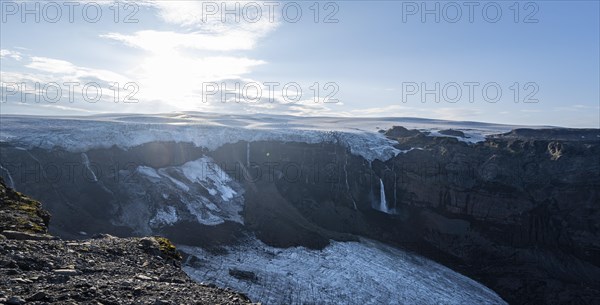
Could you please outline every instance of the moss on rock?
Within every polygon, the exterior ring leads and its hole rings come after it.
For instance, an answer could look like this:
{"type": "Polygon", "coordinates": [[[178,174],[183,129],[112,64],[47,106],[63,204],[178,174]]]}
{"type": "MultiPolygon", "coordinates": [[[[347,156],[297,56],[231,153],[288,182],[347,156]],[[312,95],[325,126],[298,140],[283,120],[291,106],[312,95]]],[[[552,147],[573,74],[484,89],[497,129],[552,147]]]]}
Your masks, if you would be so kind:
{"type": "Polygon", "coordinates": [[[31,198],[6,186],[1,177],[0,180],[0,232],[7,230],[11,230],[29,233],[47,233],[50,215],[47,211],[43,209],[41,203],[31,198]]]}
{"type": "Polygon", "coordinates": [[[164,256],[177,260],[181,260],[182,258],[181,254],[177,250],[174,244],[168,239],[164,237],[156,236],[154,238],[159,244],[159,249],[164,256]]]}

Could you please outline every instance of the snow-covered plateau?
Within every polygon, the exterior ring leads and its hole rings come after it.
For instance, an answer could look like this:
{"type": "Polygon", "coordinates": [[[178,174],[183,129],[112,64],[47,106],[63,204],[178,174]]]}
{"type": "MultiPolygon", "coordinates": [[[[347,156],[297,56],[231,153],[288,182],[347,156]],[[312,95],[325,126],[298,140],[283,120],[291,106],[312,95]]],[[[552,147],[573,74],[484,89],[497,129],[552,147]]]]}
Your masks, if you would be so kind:
{"type": "Polygon", "coordinates": [[[465,137],[458,137],[460,141],[471,142],[483,141],[486,135],[510,131],[517,126],[502,125],[471,122],[459,122],[411,118],[348,118],[279,116],[273,115],[227,115],[196,113],[176,113],[157,115],[97,115],[86,117],[43,117],[3,115],[0,133],[0,142],[13,142],[28,148],[35,147],[49,149],[57,147],[76,152],[84,152],[94,148],[107,148],[113,146],[128,148],[156,141],[188,142],[212,150],[226,144],[241,141],[272,141],[313,143],[328,142],[338,142],[348,147],[353,154],[359,155],[370,161],[378,159],[383,161],[403,152],[393,147],[394,142],[377,132],[398,125],[408,128],[431,132],[431,136],[444,136],[437,131],[451,128],[464,132],[465,137]]]}

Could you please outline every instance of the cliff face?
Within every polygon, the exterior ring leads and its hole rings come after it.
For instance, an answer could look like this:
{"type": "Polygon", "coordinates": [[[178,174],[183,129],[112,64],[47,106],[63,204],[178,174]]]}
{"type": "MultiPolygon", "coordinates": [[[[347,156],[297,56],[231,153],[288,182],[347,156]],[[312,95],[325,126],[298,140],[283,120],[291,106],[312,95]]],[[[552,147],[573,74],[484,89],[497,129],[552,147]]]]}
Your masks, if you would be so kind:
{"type": "MultiPolygon", "coordinates": [[[[387,161],[367,162],[336,145],[313,146],[289,143],[253,143],[251,172],[264,173],[261,179],[243,179],[247,192],[245,213],[248,226],[257,230],[259,237],[271,245],[280,246],[295,232],[293,243],[318,248],[326,244],[328,239],[346,240],[350,237],[339,233],[349,233],[376,239],[408,249],[445,263],[486,284],[511,303],[576,304],[592,304],[600,302],[600,237],[600,147],[598,130],[515,130],[509,133],[495,136],[476,144],[468,144],[453,137],[432,137],[418,131],[397,127],[387,131],[386,135],[398,141],[397,148],[406,151],[387,161]],[[270,169],[273,177],[264,177],[270,169]],[[300,215],[284,212],[291,209],[300,215]]],[[[214,158],[223,162],[245,162],[244,143],[224,146],[214,153],[214,158]]],[[[460,138],[460,134],[448,132],[460,138]]]]}
{"type": "Polygon", "coordinates": [[[598,235],[600,226],[600,139],[598,130],[534,130],[522,129],[493,137],[482,143],[467,145],[451,138],[429,138],[419,134],[406,137],[395,137],[402,146],[419,147],[423,149],[404,154],[379,165],[387,183],[395,191],[396,197],[387,192],[388,202],[394,203],[399,214],[411,213],[410,226],[422,242],[457,260],[458,267],[491,286],[508,300],[516,303],[575,304],[593,304],[600,300],[598,280],[600,276],[600,240],[598,235]]]}
{"type": "Polygon", "coordinates": [[[41,204],[7,187],[0,177],[0,204],[2,221],[0,231],[0,304],[130,304],[246,304],[250,301],[244,296],[232,291],[195,283],[181,270],[179,261],[181,257],[172,244],[165,238],[154,237],[121,239],[106,234],[93,239],[74,241],[64,241],[46,234],[49,215],[41,208],[41,204]]]}
{"type": "Polygon", "coordinates": [[[592,304],[600,302],[600,264],[597,259],[600,251],[600,150],[598,130],[519,129],[476,143],[465,143],[464,133],[449,129],[435,137],[419,131],[395,127],[385,132],[388,137],[398,142],[396,148],[404,152],[384,162],[377,160],[370,162],[349,152],[347,148],[334,141],[317,144],[271,141],[237,142],[209,151],[187,143],[155,142],[125,150],[115,147],[91,150],[82,155],[58,149],[51,150],[35,149],[26,152],[9,144],[0,147],[3,159],[21,165],[20,170],[12,171],[12,178],[21,190],[43,199],[47,207],[55,216],[51,230],[63,236],[83,237],[79,232],[130,235],[162,234],[179,243],[204,246],[235,243],[248,234],[256,235],[262,242],[275,247],[303,246],[320,250],[332,240],[347,241],[363,236],[413,251],[443,263],[485,284],[510,303],[559,304],[592,304]],[[198,160],[218,165],[219,170],[198,168],[198,160]],[[56,178],[56,166],[63,175],[56,178]]]}

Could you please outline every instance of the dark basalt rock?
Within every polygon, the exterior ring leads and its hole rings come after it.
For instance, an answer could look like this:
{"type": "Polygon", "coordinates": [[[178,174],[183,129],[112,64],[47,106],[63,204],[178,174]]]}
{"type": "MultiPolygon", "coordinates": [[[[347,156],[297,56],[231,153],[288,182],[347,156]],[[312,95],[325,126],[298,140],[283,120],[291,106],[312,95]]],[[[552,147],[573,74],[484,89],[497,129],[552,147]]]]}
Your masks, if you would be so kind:
{"type": "Polygon", "coordinates": [[[440,134],[445,135],[459,137],[465,138],[465,136],[464,132],[458,130],[450,129],[445,129],[447,130],[443,130],[439,131],[440,134]]]}
{"type": "Polygon", "coordinates": [[[235,268],[233,269],[229,269],[228,274],[238,279],[246,281],[256,281],[259,279],[258,278],[254,272],[236,269],[235,268]]]}
{"type": "MultiPolygon", "coordinates": [[[[369,164],[340,146],[327,144],[313,145],[297,143],[252,142],[251,154],[258,165],[267,162],[296,162],[302,174],[294,180],[275,170],[270,183],[247,183],[246,188],[258,195],[246,197],[246,224],[266,243],[282,247],[297,245],[320,248],[324,239],[343,239],[343,235],[335,237],[334,232],[354,234],[376,239],[414,251],[443,263],[482,282],[499,293],[508,303],[559,304],[593,304],[600,299],[599,225],[600,221],[600,170],[598,141],[579,136],[576,131],[552,132],[548,137],[536,132],[538,139],[530,136],[499,135],[477,144],[463,143],[454,138],[427,136],[420,132],[394,126],[387,134],[404,148],[419,147],[385,162],[376,160],[369,164]],[[383,214],[373,210],[379,206],[379,177],[384,182],[388,207],[394,214],[383,214]],[[328,177],[317,182],[313,177],[328,177]],[[273,209],[280,211],[268,218],[273,209]]],[[[224,146],[213,153],[214,158],[226,162],[245,161],[245,142],[224,146]]]]}
{"type": "Polygon", "coordinates": [[[600,158],[599,130],[549,129],[519,129],[506,134],[489,137],[487,141],[471,145],[437,139],[427,143],[420,139],[403,140],[403,145],[423,147],[374,166],[390,170],[383,177],[394,191],[394,197],[387,193],[387,201],[408,219],[395,225],[405,229],[396,231],[398,235],[385,237],[391,242],[404,235],[418,236],[417,243],[437,249],[423,254],[444,262],[486,284],[511,303],[552,304],[594,304],[600,301],[600,235],[600,158]]]}
{"type": "Polygon", "coordinates": [[[203,304],[249,304],[250,300],[245,296],[226,289],[204,286],[192,281],[180,268],[180,255],[170,241],[162,237],[128,238],[119,238],[109,235],[100,236],[94,239],[74,241],[66,241],[41,237],[50,236],[38,232],[46,232],[50,214],[42,210],[40,203],[9,188],[0,179],[0,203],[3,213],[0,243],[0,303],[5,304],[203,304]],[[24,223],[32,223],[37,226],[21,225],[24,223]],[[4,230],[6,227],[23,231],[4,230]],[[35,233],[31,233],[32,228],[36,228],[35,233]]]}
{"type": "Polygon", "coordinates": [[[492,136],[494,138],[529,140],[543,140],[566,141],[600,141],[600,129],[580,129],[558,128],[533,129],[527,128],[519,128],[503,134],[492,136]]]}
{"type": "Polygon", "coordinates": [[[401,126],[395,126],[390,129],[384,132],[385,135],[392,138],[400,138],[413,137],[417,135],[421,134],[421,132],[417,130],[409,130],[401,126]]]}
{"type": "Polygon", "coordinates": [[[23,194],[16,191],[11,188],[6,187],[4,180],[0,176],[0,232],[9,230],[30,233],[47,233],[50,215],[46,210],[42,209],[41,203],[28,197],[23,194]]]}

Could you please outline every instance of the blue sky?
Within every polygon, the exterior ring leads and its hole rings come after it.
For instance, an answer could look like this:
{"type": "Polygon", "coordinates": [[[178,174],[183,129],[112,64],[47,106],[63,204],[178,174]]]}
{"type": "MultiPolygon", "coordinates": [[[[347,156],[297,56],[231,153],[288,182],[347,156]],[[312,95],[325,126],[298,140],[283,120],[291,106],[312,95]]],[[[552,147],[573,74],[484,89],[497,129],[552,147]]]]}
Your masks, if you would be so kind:
{"type": "MultiPolygon", "coordinates": [[[[35,1],[2,1],[1,48],[2,113],[62,115],[125,112],[150,113],[192,110],[231,113],[265,113],[319,116],[380,116],[419,117],[518,124],[600,128],[599,1],[569,1],[507,2],[474,1],[472,21],[467,2],[357,1],[320,2],[308,1],[250,4],[253,2],[227,1],[226,8],[234,9],[239,4],[239,10],[223,18],[222,1],[140,1],[134,2],[84,1],[73,9],[73,22],[69,21],[68,6],[58,0],[62,16],[55,18],[55,7],[38,1],[40,22],[35,22],[35,12],[23,17],[23,8],[36,11],[35,1]],[[103,88],[99,100],[93,103],[83,98],[82,87],[93,82],[103,88]],[[248,91],[220,96],[222,82],[230,90],[247,85],[248,91]],[[295,86],[283,89],[287,83],[297,84],[303,93],[296,101],[295,86]],[[67,83],[77,82],[71,101],[67,83]],[[97,23],[90,22],[98,8],[102,15],[97,23]],[[136,8],[133,23],[122,22],[136,8]],[[297,22],[292,22],[298,7],[303,11],[297,22]],[[61,88],[60,98],[52,100],[57,92],[54,83],[61,88]],[[330,93],[337,100],[325,102],[325,96],[330,93]],[[435,10],[432,14],[421,16],[423,9],[435,10]],[[115,23],[114,12],[118,5],[120,13],[115,23]],[[259,86],[262,92],[261,99],[255,99],[259,86]],[[319,9],[318,23],[314,19],[317,5],[319,9]],[[265,84],[275,82],[280,84],[271,88],[265,84]],[[421,96],[426,87],[432,93],[421,96]],[[114,103],[116,87],[120,95],[114,103]],[[469,91],[473,93],[472,103],[468,98],[469,91]],[[498,88],[503,94],[495,99],[498,88]],[[320,93],[315,101],[316,86],[320,93]],[[522,102],[529,94],[529,103],[522,102]],[[123,102],[130,93],[129,103],[123,102]],[[263,15],[257,17],[257,7],[263,15]],[[110,88],[116,81],[120,86],[110,88]]],[[[85,95],[95,97],[95,86],[85,95]]]]}

